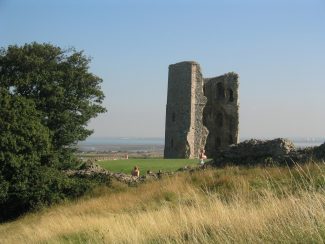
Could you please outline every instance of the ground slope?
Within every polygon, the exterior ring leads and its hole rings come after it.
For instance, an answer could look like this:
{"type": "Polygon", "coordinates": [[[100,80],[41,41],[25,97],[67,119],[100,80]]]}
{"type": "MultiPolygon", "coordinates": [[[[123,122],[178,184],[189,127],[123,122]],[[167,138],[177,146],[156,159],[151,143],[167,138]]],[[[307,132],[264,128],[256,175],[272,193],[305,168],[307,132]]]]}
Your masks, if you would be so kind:
{"type": "Polygon", "coordinates": [[[147,182],[136,187],[130,187],[114,181],[112,187],[99,189],[87,198],[57,206],[35,214],[30,214],[16,221],[0,225],[0,243],[159,243],[226,243],[272,243],[276,242],[323,243],[325,239],[325,168],[323,163],[311,163],[304,166],[296,166],[290,169],[285,167],[251,168],[228,167],[221,169],[211,169],[192,173],[186,172],[167,177],[157,181],[147,182]]]}

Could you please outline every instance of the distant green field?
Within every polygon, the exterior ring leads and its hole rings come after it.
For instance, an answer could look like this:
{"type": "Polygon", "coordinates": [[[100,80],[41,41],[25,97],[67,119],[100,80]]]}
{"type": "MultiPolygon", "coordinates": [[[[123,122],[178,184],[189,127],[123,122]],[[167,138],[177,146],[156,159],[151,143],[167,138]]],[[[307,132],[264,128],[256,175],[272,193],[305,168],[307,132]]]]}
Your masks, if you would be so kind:
{"type": "Polygon", "coordinates": [[[167,171],[175,171],[180,168],[186,166],[184,165],[191,166],[195,166],[199,163],[198,159],[130,159],[124,160],[115,160],[99,161],[98,164],[104,168],[110,171],[115,172],[121,172],[129,174],[135,165],[140,168],[140,174],[143,175],[149,170],[153,172],[158,172],[158,170],[167,171]]]}

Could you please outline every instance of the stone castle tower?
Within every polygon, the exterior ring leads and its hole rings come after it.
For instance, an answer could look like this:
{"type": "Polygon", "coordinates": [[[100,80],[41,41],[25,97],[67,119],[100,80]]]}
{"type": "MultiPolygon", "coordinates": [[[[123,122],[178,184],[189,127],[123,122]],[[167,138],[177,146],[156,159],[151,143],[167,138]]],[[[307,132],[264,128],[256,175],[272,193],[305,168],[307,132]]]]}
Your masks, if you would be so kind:
{"type": "Polygon", "coordinates": [[[234,73],[229,73],[222,76],[206,79],[203,78],[199,64],[192,61],[179,62],[169,66],[168,87],[166,114],[165,143],[164,158],[197,158],[201,148],[205,148],[208,157],[212,157],[217,149],[238,142],[238,131],[239,119],[238,112],[239,108],[238,101],[238,75],[234,73]]]}

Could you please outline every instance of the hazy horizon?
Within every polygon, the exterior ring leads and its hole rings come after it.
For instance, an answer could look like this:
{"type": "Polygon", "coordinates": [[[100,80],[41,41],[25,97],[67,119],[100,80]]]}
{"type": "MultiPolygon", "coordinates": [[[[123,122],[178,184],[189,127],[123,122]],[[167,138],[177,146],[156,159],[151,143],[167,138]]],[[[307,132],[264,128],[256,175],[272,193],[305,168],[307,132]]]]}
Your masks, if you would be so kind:
{"type": "MultiPolygon", "coordinates": [[[[164,149],[164,145],[165,141],[164,138],[144,138],[133,137],[124,138],[126,137],[119,138],[115,138],[107,137],[95,138],[91,137],[84,141],[79,142],[77,146],[79,150],[84,152],[88,151],[105,152],[112,151],[110,152],[126,151],[135,152],[158,151],[162,153],[164,149]]],[[[325,137],[321,138],[286,138],[292,141],[294,145],[298,148],[302,148],[309,147],[318,146],[324,143],[325,137]]],[[[252,138],[241,138],[240,141],[243,141],[252,138]]],[[[272,139],[270,138],[257,138],[260,139],[272,139]]]]}
{"type": "MultiPolygon", "coordinates": [[[[148,144],[146,145],[155,144],[164,145],[165,141],[165,137],[97,137],[91,136],[86,139],[86,140],[77,142],[79,145],[94,144],[112,144],[123,145],[121,144],[134,145],[139,144],[143,145],[148,144]]],[[[282,138],[291,140],[294,144],[298,144],[309,145],[307,144],[314,145],[319,145],[325,143],[325,137],[282,137],[282,138]]],[[[240,137],[238,142],[243,142],[243,141],[252,139],[265,140],[269,140],[279,138],[277,137],[240,137]]]]}
{"type": "Polygon", "coordinates": [[[21,45],[32,41],[47,42],[66,48],[73,46],[78,50],[84,50],[92,59],[90,70],[103,79],[102,88],[106,96],[104,103],[109,112],[92,120],[89,124],[89,129],[95,129],[93,137],[164,137],[165,129],[165,112],[167,96],[168,65],[186,60],[194,60],[200,63],[204,77],[218,76],[233,71],[240,75],[239,97],[240,107],[240,137],[258,138],[295,137],[325,137],[325,111],[323,107],[325,103],[325,80],[323,72],[325,65],[325,2],[321,0],[222,0],[218,1],[170,0],[155,2],[147,0],[131,1],[106,0],[80,1],[0,0],[0,47],[16,44],[21,45]]]}

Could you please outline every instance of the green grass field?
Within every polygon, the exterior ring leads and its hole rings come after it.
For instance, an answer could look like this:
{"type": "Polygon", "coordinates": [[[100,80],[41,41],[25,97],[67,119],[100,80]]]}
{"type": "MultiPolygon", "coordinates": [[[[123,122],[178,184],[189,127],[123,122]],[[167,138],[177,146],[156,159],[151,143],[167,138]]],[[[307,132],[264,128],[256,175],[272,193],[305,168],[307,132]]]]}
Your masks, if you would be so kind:
{"type": "Polygon", "coordinates": [[[182,167],[186,166],[195,166],[199,163],[198,159],[128,159],[126,160],[115,160],[99,161],[98,164],[104,168],[110,171],[115,172],[121,172],[129,174],[136,164],[140,169],[140,174],[142,175],[146,174],[147,170],[154,172],[158,172],[159,169],[165,172],[174,171],[182,167]]]}

